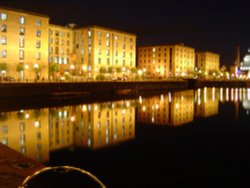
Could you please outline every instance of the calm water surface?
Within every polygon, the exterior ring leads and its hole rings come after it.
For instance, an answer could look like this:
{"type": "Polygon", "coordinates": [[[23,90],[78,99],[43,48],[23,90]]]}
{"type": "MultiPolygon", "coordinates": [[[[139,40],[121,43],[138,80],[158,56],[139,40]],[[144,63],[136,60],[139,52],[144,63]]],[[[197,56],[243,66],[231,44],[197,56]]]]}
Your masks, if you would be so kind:
{"type": "Polygon", "coordinates": [[[143,95],[131,100],[123,100],[108,102],[59,106],[37,109],[23,109],[8,112],[4,111],[0,113],[0,142],[29,157],[39,161],[49,166],[68,165],[82,168],[94,174],[108,187],[175,187],[180,186],[219,187],[236,183],[238,187],[249,185],[250,181],[250,88],[203,88],[201,89],[170,92],[166,92],[159,95],[147,96],[143,95]]]}

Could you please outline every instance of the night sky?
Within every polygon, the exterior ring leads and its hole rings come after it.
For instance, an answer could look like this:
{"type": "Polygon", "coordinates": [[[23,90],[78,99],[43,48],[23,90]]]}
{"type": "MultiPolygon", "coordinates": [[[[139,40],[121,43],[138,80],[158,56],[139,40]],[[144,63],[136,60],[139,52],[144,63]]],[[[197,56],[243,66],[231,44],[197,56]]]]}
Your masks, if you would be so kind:
{"type": "Polygon", "coordinates": [[[239,45],[241,49],[241,59],[250,46],[250,11],[247,1],[239,1],[232,2],[223,0],[199,1],[190,0],[186,1],[169,0],[161,1],[156,0],[148,2],[144,0],[126,0],[122,1],[106,0],[14,0],[0,0],[0,6],[5,6],[46,14],[51,18],[50,23],[61,25],[65,25],[69,23],[75,23],[79,26],[98,25],[133,33],[137,35],[137,46],[162,44],[183,43],[188,46],[194,47],[198,51],[203,51],[205,50],[221,54],[221,65],[225,65],[228,67],[235,62],[236,52],[236,45],[239,45]]]}

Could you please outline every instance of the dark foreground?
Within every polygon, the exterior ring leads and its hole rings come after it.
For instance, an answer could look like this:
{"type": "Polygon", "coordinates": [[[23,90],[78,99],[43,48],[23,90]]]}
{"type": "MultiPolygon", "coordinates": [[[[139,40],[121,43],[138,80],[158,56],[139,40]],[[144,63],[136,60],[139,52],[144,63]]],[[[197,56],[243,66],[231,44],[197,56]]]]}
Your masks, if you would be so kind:
{"type": "Polygon", "coordinates": [[[124,187],[198,187],[225,187],[232,185],[235,187],[248,187],[250,182],[250,128],[249,123],[250,117],[241,110],[241,114],[238,120],[235,119],[234,104],[224,104],[220,106],[220,113],[207,119],[195,119],[192,123],[179,127],[175,127],[145,124],[136,123],[136,135],[135,139],[119,145],[95,151],[77,148],[72,148],[51,153],[50,157],[51,161],[49,165],[68,165],[77,166],[90,171],[102,180],[104,184],[111,188],[124,187]]]}

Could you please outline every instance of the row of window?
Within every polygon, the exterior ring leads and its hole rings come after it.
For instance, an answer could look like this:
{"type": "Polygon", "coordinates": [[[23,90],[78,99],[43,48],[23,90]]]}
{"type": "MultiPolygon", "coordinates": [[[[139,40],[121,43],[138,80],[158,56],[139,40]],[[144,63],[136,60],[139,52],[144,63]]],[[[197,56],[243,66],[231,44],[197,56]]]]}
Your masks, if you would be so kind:
{"type": "MultiPolygon", "coordinates": [[[[107,58],[105,63],[108,65],[111,65],[110,58],[107,58]]],[[[101,65],[102,63],[102,58],[98,58],[98,64],[101,65]]],[[[126,66],[126,60],[122,60],[122,65],[125,66],[126,66]]],[[[117,58],[115,61],[115,65],[119,65],[119,62],[117,58]]],[[[130,61],[130,66],[133,66],[133,61],[130,61]]]]}
{"type": "MultiPolygon", "coordinates": [[[[19,60],[24,60],[25,56],[23,55],[25,54],[24,50],[19,50],[19,60]]],[[[7,56],[7,50],[3,49],[2,51],[1,49],[1,58],[6,58],[7,56]]],[[[40,60],[41,58],[41,52],[36,52],[35,54],[36,60],[40,60]]]]}
{"type": "MultiPolygon", "coordinates": [[[[84,33],[80,33],[75,37],[83,39],[84,37],[84,33]]],[[[121,37],[123,42],[126,42],[128,37],[123,36],[121,37]]],[[[88,30],[88,36],[89,38],[92,37],[92,31],[88,30]]],[[[110,39],[110,35],[111,37],[110,33],[106,33],[106,38],[109,39],[110,39]]],[[[103,34],[100,30],[98,33],[98,37],[102,37],[102,33],[103,34]]],[[[118,40],[119,38],[119,36],[115,35],[114,38],[114,40],[118,40]]],[[[134,41],[133,38],[129,38],[129,42],[133,43],[132,42],[134,41]]]]}
{"type": "Polygon", "coordinates": [[[57,30],[56,31],[50,30],[49,29],[49,33],[51,37],[54,33],[56,37],[59,37],[64,38],[65,36],[66,35],[68,38],[69,38],[71,34],[68,32],[67,31],[66,34],[65,33],[65,32],[62,31],[61,32],[57,30]]]}
{"type": "MultiPolygon", "coordinates": [[[[5,13],[0,13],[0,18],[2,21],[6,21],[8,19],[8,15],[5,13]]],[[[24,25],[26,21],[26,18],[24,16],[20,16],[19,19],[19,23],[20,25],[24,25]]],[[[41,20],[37,19],[35,23],[36,26],[41,26],[41,20]]]]}

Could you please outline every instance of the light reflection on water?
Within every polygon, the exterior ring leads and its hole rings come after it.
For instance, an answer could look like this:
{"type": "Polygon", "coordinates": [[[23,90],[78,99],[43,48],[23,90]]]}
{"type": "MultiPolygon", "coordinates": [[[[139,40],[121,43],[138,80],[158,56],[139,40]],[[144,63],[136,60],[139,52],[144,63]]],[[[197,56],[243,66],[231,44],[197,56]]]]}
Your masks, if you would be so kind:
{"type": "Polygon", "coordinates": [[[220,114],[220,104],[227,103],[235,103],[235,106],[240,105],[245,109],[245,113],[249,115],[250,105],[250,89],[240,88],[201,88],[203,89],[179,91],[164,93],[160,95],[148,97],[139,96],[137,99],[98,103],[38,109],[20,109],[19,111],[3,112],[0,115],[0,142],[29,157],[39,161],[45,162],[49,161],[50,152],[74,146],[96,150],[101,148],[128,141],[136,138],[135,128],[137,123],[164,126],[183,126],[194,121],[194,118],[206,118],[220,114]]]}

